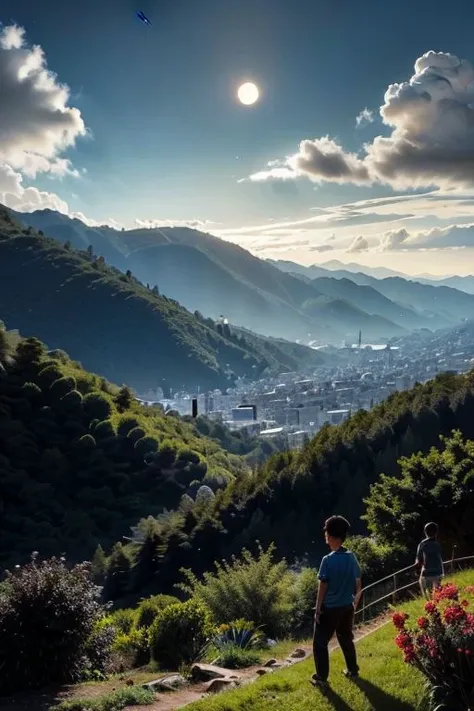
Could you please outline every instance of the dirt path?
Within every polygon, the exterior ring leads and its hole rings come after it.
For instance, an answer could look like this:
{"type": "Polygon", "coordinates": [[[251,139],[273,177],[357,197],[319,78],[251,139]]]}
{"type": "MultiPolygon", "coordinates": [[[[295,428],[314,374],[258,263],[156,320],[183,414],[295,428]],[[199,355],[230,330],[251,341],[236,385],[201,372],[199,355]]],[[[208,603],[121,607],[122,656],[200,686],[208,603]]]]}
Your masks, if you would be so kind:
{"type": "MultiPolygon", "coordinates": [[[[160,694],[153,705],[144,707],[140,706],[127,707],[127,711],[161,711],[175,711],[209,696],[206,692],[205,684],[199,684],[174,692],[160,694]]],[[[359,627],[355,631],[355,641],[357,642],[387,624],[391,619],[391,615],[386,614],[377,618],[372,622],[359,627]]],[[[258,665],[247,669],[234,672],[229,671],[229,675],[235,674],[239,676],[239,683],[250,683],[258,678],[257,670],[262,669],[262,665],[258,665]]],[[[312,647],[309,645],[295,645],[299,649],[303,649],[307,655],[304,658],[292,660],[291,666],[305,661],[309,659],[312,653],[312,647]]],[[[338,648],[337,640],[333,640],[330,644],[330,652],[338,648]]],[[[272,673],[279,673],[277,669],[272,673]]]]}

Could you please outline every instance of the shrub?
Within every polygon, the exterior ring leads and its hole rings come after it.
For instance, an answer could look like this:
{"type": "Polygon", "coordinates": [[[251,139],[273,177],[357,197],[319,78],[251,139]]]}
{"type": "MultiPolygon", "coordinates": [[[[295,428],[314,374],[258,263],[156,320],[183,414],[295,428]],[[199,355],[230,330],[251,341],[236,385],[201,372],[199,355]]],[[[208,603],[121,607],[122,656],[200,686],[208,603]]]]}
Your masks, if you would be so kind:
{"type": "Polygon", "coordinates": [[[293,609],[294,629],[301,633],[307,633],[312,630],[318,585],[318,570],[307,567],[301,570],[296,576],[293,591],[293,609]]]}
{"type": "Polygon", "coordinates": [[[199,657],[212,634],[213,630],[210,614],[206,606],[196,600],[190,600],[184,603],[173,604],[163,610],[155,620],[150,629],[149,634],[150,649],[152,658],[164,668],[177,669],[183,664],[191,663],[199,657]]]}
{"type": "Polygon", "coordinates": [[[122,633],[117,635],[114,641],[113,648],[113,652],[121,657],[123,661],[123,667],[130,668],[147,664],[150,660],[150,654],[146,630],[142,629],[132,629],[128,634],[122,633]]]}
{"type": "Polygon", "coordinates": [[[231,642],[229,642],[220,648],[218,656],[214,661],[217,664],[227,669],[237,669],[244,668],[259,664],[260,660],[259,655],[250,649],[242,648],[231,642]]]}
{"type": "Polygon", "coordinates": [[[89,420],[97,419],[101,421],[108,419],[112,413],[112,406],[109,400],[100,392],[91,392],[85,396],[83,402],[85,416],[89,418],[89,420]]]}
{"type": "Polygon", "coordinates": [[[256,629],[254,624],[245,620],[236,620],[229,624],[224,624],[219,627],[216,635],[213,640],[213,644],[219,651],[230,644],[238,647],[243,650],[262,646],[264,641],[264,636],[260,631],[256,629]]]}
{"type": "Polygon", "coordinates": [[[111,616],[111,621],[117,631],[123,634],[129,634],[135,625],[137,617],[137,612],[132,609],[117,609],[111,616]]]}
{"type": "Polygon", "coordinates": [[[109,670],[109,664],[114,643],[116,636],[116,628],[112,621],[112,617],[108,616],[102,618],[96,622],[94,629],[86,644],[85,653],[86,662],[85,667],[80,676],[85,679],[91,679],[104,678],[109,670]]]}
{"type": "Polygon", "coordinates": [[[206,572],[200,582],[191,571],[183,571],[187,582],[180,586],[186,593],[202,602],[208,607],[217,623],[231,622],[236,619],[251,618],[258,627],[263,627],[266,634],[271,636],[285,634],[290,629],[293,609],[293,576],[289,571],[285,560],[273,563],[274,545],[265,551],[259,546],[258,553],[254,556],[247,550],[243,551],[240,558],[232,557],[230,561],[216,564],[216,573],[206,572]]]}
{"type": "Polygon", "coordinates": [[[7,693],[28,687],[37,688],[53,683],[78,681],[87,665],[86,652],[88,643],[96,628],[96,623],[102,616],[102,608],[99,602],[100,589],[91,582],[88,568],[84,563],[68,570],[63,560],[53,558],[39,563],[34,555],[30,563],[7,575],[7,584],[0,593],[0,658],[2,662],[2,673],[0,677],[0,692],[7,693]]]}
{"type": "Polygon", "coordinates": [[[138,607],[136,615],[136,628],[149,628],[160,613],[172,604],[180,603],[178,599],[172,596],[164,595],[157,595],[142,601],[138,607]]]}
{"type": "MultiPolygon", "coordinates": [[[[437,708],[448,708],[452,711],[468,711],[474,697],[474,614],[468,610],[471,603],[466,599],[459,600],[459,592],[455,585],[447,584],[434,591],[431,600],[426,603],[425,608],[426,615],[419,618],[416,627],[410,629],[407,625],[409,614],[397,612],[393,616],[393,623],[398,632],[395,642],[403,652],[405,662],[414,666],[426,677],[432,689],[431,700],[437,708]]],[[[465,589],[466,598],[472,595],[471,589],[465,589]]]]}

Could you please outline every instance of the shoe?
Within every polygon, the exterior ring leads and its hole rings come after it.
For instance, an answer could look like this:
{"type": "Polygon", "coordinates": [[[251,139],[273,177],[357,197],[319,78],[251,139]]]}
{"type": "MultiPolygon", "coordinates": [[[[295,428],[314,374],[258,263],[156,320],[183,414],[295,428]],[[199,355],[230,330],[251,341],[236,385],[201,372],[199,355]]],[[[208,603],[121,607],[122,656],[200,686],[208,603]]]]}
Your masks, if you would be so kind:
{"type": "Polygon", "coordinates": [[[356,679],[359,677],[359,673],[357,672],[352,672],[346,669],[343,671],[344,676],[349,679],[356,679]]]}
{"type": "Polygon", "coordinates": [[[316,674],[313,674],[311,681],[312,684],[322,689],[327,689],[329,686],[327,680],[323,679],[316,674]]]}

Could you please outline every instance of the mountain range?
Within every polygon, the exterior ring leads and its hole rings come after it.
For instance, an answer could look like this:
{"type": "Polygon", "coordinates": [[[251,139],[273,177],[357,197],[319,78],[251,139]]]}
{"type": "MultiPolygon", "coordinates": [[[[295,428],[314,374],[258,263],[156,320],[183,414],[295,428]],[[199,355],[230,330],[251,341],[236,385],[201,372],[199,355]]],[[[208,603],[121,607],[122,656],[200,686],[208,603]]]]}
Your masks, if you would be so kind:
{"type": "Polygon", "coordinates": [[[89,252],[79,251],[16,223],[10,212],[0,206],[0,318],[9,329],[18,329],[23,336],[35,334],[52,349],[62,348],[86,367],[116,382],[128,384],[141,392],[159,386],[195,390],[199,387],[230,387],[237,377],[257,378],[265,371],[279,372],[319,366],[326,356],[308,347],[280,340],[266,339],[250,332],[243,333],[188,311],[175,301],[142,284],[128,272],[124,274],[89,252]]]}
{"type": "Polygon", "coordinates": [[[433,286],[413,282],[398,276],[381,279],[350,271],[332,271],[316,266],[308,268],[293,263],[263,261],[241,247],[209,234],[185,227],[165,227],[148,229],[116,230],[107,226],[93,227],[48,209],[31,213],[16,213],[15,217],[25,226],[32,226],[59,241],[80,250],[89,250],[123,272],[131,272],[136,279],[151,287],[158,285],[160,292],[177,301],[186,308],[217,320],[222,314],[231,324],[244,327],[265,336],[295,341],[340,344],[344,340],[355,340],[361,328],[366,339],[382,341],[401,336],[415,329],[426,328],[433,330],[455,325],[473,312],[474,296],[449,288],[442,293],[433,286]]]}

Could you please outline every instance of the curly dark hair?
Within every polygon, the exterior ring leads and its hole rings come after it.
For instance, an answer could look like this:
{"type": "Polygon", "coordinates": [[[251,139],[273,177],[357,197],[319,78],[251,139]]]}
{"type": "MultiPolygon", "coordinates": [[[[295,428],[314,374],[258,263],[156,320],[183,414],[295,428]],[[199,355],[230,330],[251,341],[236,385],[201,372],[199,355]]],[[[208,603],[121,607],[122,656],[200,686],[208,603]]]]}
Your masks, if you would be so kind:
{"type": "Polygon", "coordinates": [[[328,535],[332,537],[337,538],[344,542],[348,534],[350,527],[350,523],[343,517],[339,515],[334,515],[329,518],[325,521],[324,530],[328,535]]]}

